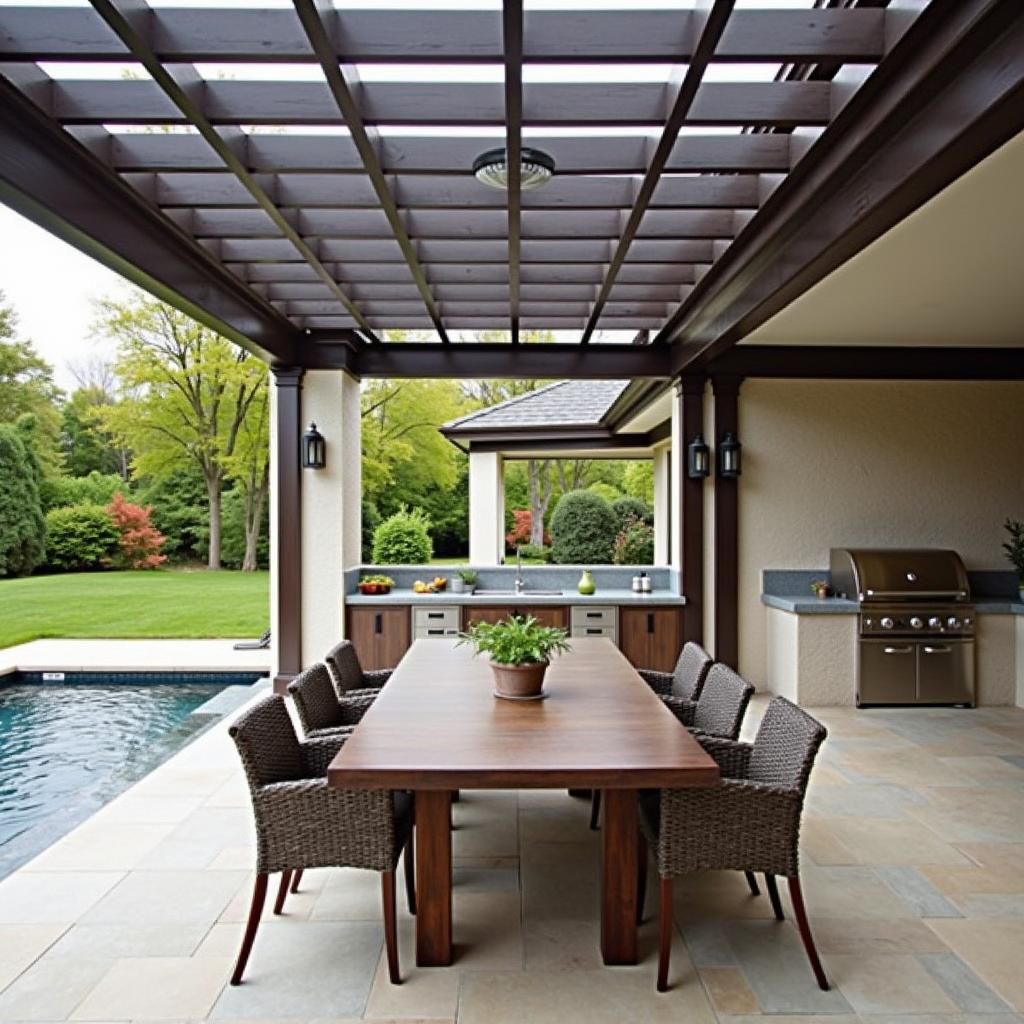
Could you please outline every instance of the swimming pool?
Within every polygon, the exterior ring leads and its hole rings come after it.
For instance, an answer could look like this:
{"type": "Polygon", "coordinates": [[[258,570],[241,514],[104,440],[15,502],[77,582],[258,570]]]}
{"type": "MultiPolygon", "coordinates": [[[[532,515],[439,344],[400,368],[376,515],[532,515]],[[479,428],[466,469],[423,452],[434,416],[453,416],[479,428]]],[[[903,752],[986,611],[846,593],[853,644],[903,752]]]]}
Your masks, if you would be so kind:
{"type": "Polygon", "coordinates": [[[78,681],[58,683],[20,680],[10,683],[0,682],[0,879],[38,853],[159,764],[220,717],[231,705],[243,703],[256,676],[188,676],[191,681],[163,682],[171,676],[134,674],[115,681],[111,676],[79,675],[78,681]],[[238,691],[238,700],[209,702],[229,686],[238,691]]]}

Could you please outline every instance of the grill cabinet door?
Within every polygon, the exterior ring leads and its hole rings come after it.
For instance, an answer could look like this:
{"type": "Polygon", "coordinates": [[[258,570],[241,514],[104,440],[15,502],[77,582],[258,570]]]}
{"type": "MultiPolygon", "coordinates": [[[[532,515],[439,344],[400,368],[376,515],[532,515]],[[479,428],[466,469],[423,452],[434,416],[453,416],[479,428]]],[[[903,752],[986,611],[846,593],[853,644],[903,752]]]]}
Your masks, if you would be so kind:
{"type": "Polygon", "coordinates": [[[908,704],[917,702],[917,690],[916,645],[910,641],[894,638],[879,640],[861,640],[859,645],[858,704],[908,704]]]}
{"type": "Polygon", "coordinates": [[[949,641],[938,638],[933,642],[923,642],[918,647],[918,701],[926,703],[957,704],[974,704],[974,641],[949,641]]]}

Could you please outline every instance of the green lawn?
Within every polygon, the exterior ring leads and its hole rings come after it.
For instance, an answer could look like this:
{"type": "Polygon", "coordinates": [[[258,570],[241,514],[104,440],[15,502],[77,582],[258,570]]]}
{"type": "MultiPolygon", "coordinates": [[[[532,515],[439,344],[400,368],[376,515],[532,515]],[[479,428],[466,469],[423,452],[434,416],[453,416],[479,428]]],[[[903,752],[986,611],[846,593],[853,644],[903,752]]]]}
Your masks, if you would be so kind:
{"type": "Polygon", "coordinates": [[[269,574],[231,571],[159,570],[52,575],[0,581],[0,648],[40,638],[193,638],[258,637],[269,625],[269,574]]]}

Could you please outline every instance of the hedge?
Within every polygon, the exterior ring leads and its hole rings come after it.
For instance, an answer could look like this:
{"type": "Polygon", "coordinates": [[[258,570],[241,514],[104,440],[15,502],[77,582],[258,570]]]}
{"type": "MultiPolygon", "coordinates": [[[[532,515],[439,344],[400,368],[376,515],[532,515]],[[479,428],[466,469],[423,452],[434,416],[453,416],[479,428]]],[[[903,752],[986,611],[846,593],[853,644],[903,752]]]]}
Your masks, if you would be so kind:
{"type": "Polygon", "coordinates": [[[610,505],[603,497],[589,490],[578,490],[565,493],[559,500],[551,517],[552,555],[554,562],[564,564],[606,564],[611,561],[612,549],[618,530],[618,523],[610,505]]]}

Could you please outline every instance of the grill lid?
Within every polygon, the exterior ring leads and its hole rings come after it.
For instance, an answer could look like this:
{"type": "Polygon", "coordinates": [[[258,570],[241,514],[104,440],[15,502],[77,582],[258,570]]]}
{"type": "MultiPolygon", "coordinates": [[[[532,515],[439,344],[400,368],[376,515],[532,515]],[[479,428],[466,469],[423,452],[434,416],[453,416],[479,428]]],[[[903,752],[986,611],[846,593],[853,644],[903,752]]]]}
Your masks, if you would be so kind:
{"type": "Polygon", "coordinates": [[[966,601],[970,599],[969,583],[965,567],[956,551],[941,549],[832,549],[830,553],[830,572],[833,591],[855,595],[863,602],[916,600],[939,601],[966,601]]]}

